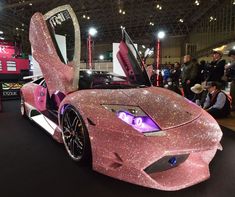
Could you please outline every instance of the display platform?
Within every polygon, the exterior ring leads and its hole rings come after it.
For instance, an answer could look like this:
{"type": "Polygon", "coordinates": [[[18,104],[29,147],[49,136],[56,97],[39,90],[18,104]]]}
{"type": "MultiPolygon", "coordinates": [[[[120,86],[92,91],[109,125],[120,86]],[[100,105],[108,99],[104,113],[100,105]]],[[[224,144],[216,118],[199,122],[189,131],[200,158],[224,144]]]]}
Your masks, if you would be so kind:
{"type": "Polygon", "coordinates": [[[55,196],[59,197],[72,196],[99,196],[106,197],[137,196],[155,197],[159,196],[164,197],[186,197],[190,196],[195,197],[226,197],[233,196],[235,192],[235,132],[223,127],[222,128],[224,134],[222,141],[223,151],[218,151],[215,157],[210,164],[211,176],[208,180],[183,190],[171,192],[156,190],[142,187],[134,185],[99,174],[87,167],[83,166],[79,166],[68,157],[63,145],[57,143],[43,130],[31,122],[21,117],[20,112],[20,100],[3,101],[4,108],[2,113],[0,113],[0,156],[1,160],[0,165],[0,189],[1,196],[13,197],[14,196],[30,196],[34,197],[39,196],[55,196]]]}

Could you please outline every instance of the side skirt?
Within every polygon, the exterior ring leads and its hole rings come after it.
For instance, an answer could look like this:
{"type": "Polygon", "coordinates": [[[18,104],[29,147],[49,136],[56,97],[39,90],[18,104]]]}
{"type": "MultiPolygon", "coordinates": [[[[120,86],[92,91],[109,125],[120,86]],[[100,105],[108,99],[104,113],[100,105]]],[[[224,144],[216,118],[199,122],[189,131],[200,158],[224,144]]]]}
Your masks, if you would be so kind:
{"type": "MultiPolygon", "coordinates": [[[[53,136],[55,132],[57,127],[59,127],[55,122],[50,119],[45,115],[44,115],[44,112],[40,112],[34,107],[27,103],[25,103],[25,107],[26,107],[28,112],[27,114],[29,118],[35,122],[44,129],[51,135],[53,136]]],[[[53,120],[55,119],[56,121],[56,118],[53,118],[53,120]]],[[[45,114],[49,114],[47,113],[45,113],[45,114]]]]}

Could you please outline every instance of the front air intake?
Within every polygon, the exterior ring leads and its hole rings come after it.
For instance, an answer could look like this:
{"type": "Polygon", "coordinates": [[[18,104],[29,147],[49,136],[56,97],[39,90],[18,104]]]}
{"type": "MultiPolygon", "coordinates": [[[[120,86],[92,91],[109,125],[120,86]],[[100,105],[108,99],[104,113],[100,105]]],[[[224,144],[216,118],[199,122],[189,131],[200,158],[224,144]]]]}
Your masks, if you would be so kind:
{"type": "Polygon", "coordinates": [[[155,162],[146,168],[145,169],[144,171],[148,174],[155,173],[155,172],[159,172],[167,170],[171,168],[173,168],[181,164],[182,163],[188,158],[189,154],[186,154],[182,155],[172,155],[166,156],[155,162]]]}

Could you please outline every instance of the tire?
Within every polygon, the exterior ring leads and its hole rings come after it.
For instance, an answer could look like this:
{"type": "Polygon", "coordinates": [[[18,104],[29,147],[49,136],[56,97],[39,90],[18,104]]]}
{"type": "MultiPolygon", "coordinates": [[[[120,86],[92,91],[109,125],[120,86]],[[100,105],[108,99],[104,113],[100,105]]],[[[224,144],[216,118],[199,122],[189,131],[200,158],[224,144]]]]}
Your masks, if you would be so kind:
{"type": "Polygon", "coordinates": [[[70,157],[75,161],[81,164],[91,164],[91,150],[89,136],[87,130],[87,129],[81,116],[74,107],[68,106],[66,108],[62,118],[62,138],[67,152],[70,157]]]}
{"type": "Polygon", "coordinates": [[[22,117],[26,117],[27,115],[26,116],[25,103],[23,96],[24,95],[21,95],[20,106],[20,110],[22,117]]]}

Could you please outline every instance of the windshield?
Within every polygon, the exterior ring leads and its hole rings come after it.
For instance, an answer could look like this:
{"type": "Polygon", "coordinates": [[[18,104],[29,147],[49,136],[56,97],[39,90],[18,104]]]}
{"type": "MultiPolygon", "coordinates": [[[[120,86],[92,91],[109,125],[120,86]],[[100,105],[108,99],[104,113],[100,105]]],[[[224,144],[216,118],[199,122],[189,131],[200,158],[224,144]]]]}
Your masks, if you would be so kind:
{"type": "Polygon", "coordinates": [[[132,83],[129,82],[127,77],[117,75],[113,73],[111,73],[104,71],[98,71],[86,70],[82,70],[84,71],[80,71],[79,87],[80,91],[82,89],[124,89],[141,87],[145,87],[145,85],[136,84],[132,83]]]}

